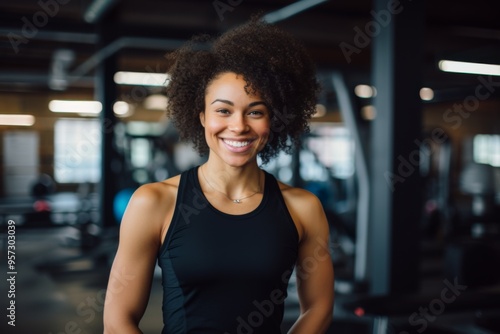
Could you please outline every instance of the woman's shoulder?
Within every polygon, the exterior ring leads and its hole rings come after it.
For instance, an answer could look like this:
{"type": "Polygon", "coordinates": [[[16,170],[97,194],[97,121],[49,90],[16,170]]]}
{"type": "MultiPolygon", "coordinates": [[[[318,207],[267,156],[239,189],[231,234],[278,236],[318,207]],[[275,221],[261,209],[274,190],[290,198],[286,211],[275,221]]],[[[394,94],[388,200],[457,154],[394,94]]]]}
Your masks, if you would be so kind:
{"type": "Polygon", "coordinates": [[[296,202],[297,205],[304,205],[316,203],[319,201],[316,195],[307,190],[300,188],[291,186],[278,180],[278,184],[285,201],[290,201],[290,204],[294,204],[296,202]]]}
{"type": "Polygon", "coordinates": [[[301,238],[307,231],[311,231],[317,228],[315,225],[324,218],[324,212],[320,201],[316,195],[305,189],[294,187],[278,181],[279,186],[287,207],[293,219],[296,224],[301,238]]]}
{"type": "Polygon", "coordinates": [[[140,227],[144,232],[148,226],[147,230],[151,232],[155,235],[160,232],[161,236],[168,226],[169,220],[174,209],[177,196],[177,192],[179,185],[180,176],[178,175],[162,181],[144,184],[135,190],[130,200],[122,220],[122,226],[135,226],[140,227]],[[143,223],[147,220],[147,224],[143,223]]]}
{"type": "Polygon", "coordinates": [[[145,184],[136,189],[131,199],[136,202],[145,202],[151,205],[155,205],[159,203],[163,203],[168,202],[169,199],[175,198],[177,193],[180,181],[180,175],[177,175],[162,181],[154,182],[145,184]]]}

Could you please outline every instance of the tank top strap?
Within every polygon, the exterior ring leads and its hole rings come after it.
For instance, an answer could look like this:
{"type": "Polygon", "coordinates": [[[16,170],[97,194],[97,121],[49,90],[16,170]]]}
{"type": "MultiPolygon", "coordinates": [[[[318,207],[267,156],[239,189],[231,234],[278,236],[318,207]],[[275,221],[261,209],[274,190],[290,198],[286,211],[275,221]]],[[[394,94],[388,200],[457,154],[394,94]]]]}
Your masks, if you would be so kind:
{"type": "Polygon", "coordinates": [[[162,254],[167,247],[170,241],[170,239],[176,227],[178,221],[179,221],[178,217],[180,213],[178,209],[179,204],[183,203],[187,192],[186,190],[189,186],[189,180],[188,180],[191,169],[181,173],[178,188],[176,201],[174,209],[174,213],[169,227],[163,243],[159,250],[159,254],[162,254]]]}
{"type": "Polygon", "coordinates": [[[269,204],[276,209],[279,208],[283,213],[290,224],[289,225],[294,231],[294,233],[297,233],[297,239],[298,237],[298,233],[293,219],[289,211],[284,198],[281,190],[279,186],[279,181],[275,177],[275,176],[265,171],[266,175],[266,185],[269,196],[271,200],[269,204]]]}
{"type": "Polygon", "coordinates": [[[284,205],[285,203],[281,190],[279,186],[279,183],[275,176],[271,174],[266,171],[264,171],[266,175],[266,179],[265,186],[266,190],[269,194],[270,197],[273,198],[279,202],[284,205]]]}

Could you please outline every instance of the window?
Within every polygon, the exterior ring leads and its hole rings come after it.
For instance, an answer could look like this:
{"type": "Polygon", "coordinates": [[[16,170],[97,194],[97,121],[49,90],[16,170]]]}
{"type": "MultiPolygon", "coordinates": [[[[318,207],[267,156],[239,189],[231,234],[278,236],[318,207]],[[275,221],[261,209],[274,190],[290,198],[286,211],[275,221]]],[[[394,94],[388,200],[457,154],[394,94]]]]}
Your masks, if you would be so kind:
{"type": "Polygon", "coordinates": [[[94,183],[99,181],[101,176],[100,168],[101,156],[100,158],[101,146],[101,135],[100,124],[98,120],[68,119],[61,119],[55,122],[54,147],[54,177],[56,182],[63,183],[77,183],[90,182],[94,183]]]}
{"type": "MultiPolygon", "coordinates": [[[[334,177],[340,179],[349,179],[354,173],[354,142],[350,135],[349,131],[342,124],[320,123],[310,123],[311,134],[303,139],[303,145],[299,155],[300,159],[300,175],[302,179],[307,182],[312,181],[325,181],[329,180],[328,172],[334,177]]],[[[267,171],[273,174],[281,181],[287,183],[292,182],[293,172],[292,168],[293,162],[291,156],[281,152],[278,156],[270,161],[265,167],[267,171]]]]}
{"type": "Polygon", "coordinates": [[[138,168],[142,168],[146,167],[150,164],[152,157],[151,153],[152,149],[151,144],[149,140],[145,138],[135,138],[131,140],[131,160],[132,166],[138,168]]]}
{"type": "Polygon", "coordinates": [[[479,134],[474,136],[473,145],[473,154],[474,162],[478,163],[487,164],[496,167],[500,167],[500,135],[491,135],[479,134]]]}
{"type": "Polygon", "coordinates": [[[28,131],[7,131],[3,133],[3,173],[4,191],[7,196],[22,195],[29,196],[33,182],[37,179],[39,171],[39,137],[36,132],[28,131]]]}
{"type": "MultiPolygon", "coordinates": [[[[350,135],[349,130],[343,126],[338,124],[331,124],[313,123],[311,126],[311,134],[306,143],[307,147],[310,151],[310,161],[315,160],[319,161],[324,166],[326,166],[334,177],[342,179],[348,178],[352,176],[354,172],[354,142],[350,135]]],[[[311,178],[318,173],[313,168],[308,174],[311,178]]]]}

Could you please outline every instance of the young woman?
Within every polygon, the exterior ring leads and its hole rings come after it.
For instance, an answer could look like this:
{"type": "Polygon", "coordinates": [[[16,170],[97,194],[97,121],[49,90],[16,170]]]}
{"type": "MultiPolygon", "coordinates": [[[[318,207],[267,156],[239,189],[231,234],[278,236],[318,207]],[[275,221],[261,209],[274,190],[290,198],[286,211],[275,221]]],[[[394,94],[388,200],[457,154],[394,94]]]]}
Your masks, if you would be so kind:
{"type": "Polygon", "coordinates": [[[325,332],[331,321],[333,310],[333,270],[328,245],[328,224],[319,200],[312,193],[280,183],[270,174],[259,168],[257,155],[265,164],[282,150],[289,151],[307,129],[307,123],[314,111],[318,86],[313,65],[302,46],[289,35],[274,26],[254,20],[223,35],[211,43],[210,50],[197,48],[195,42],[172,53],[171,79],[167,87],[168,104],[167,111],[183,138],[191,140],[198,151],[209,155],[206,163],[162,182],[144,185],[134,193],[122,220],[119,247],[111,270],[104,315],[105,333],[140,333],[138,325],[147,305],[156,260],[162,269],[164,333],[234,334],[247,333],[280,334],[288,281],[295,266],[301,312],[290,333],[316,334],[325,332]]]}

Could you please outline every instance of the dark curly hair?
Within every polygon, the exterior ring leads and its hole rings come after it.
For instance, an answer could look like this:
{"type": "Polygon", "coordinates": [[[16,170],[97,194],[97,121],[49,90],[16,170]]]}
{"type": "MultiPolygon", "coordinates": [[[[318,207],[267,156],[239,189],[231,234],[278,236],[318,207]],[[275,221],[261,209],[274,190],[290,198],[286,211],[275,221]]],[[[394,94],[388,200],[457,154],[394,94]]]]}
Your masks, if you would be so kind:
{"type": "Polygon", "coordinates": [[[242,76],[247,84],[245,88],[248,94],[258,92],[270,108],[271,130],[268,142],[259,155],[264,165],[281,151],[289,153],[293,147],[298,145],[300,136],[309,130],[308,121],[315,111],[316,99],[319,89],[314,66],[304,46],[287,33],[277,27],[254,18],[250,22],[229,31],[214,40],[206,36],[198,36],[179,49],[171,53],[168,57],[172,64],[169,70],[170,79],[165,91],[168,99],[167,114],[177,128],[181,139],[191,140],[200,154],[208,154],[208,147],[204,135],[204,130],[199,119],[199,113],[205,111],[205,96],[207,87],[220,73],[233,72],[242,76]],[[209,45],[209,47],[200,47],[200,45],[209,45]]]}

